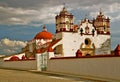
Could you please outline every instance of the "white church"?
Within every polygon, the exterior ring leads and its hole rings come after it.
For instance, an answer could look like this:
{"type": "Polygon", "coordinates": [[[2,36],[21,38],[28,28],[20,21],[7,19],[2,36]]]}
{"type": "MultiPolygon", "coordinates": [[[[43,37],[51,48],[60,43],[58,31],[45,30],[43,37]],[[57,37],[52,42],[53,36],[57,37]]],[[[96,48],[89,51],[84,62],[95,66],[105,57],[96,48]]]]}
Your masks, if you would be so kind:
{"type": "Polygon", "coordinates": [[[51,51],[54,53],[49,56],[51,57],[69,57],[76,56],[77,51],[79,51],[80,54],[81,52],[81,56],[88,56],[109,54],[111,53],[110,34],[110,21],[109,17],[105,17],[103,13],[100,11],[97,16],[92,20],[87,19],[89,18],[84,18],[84,20],[80,21],[79,25],[75,25],[74,22],[74,16],[68,12],[66,8],[64,6],[63,8],[58,15],[57,14],[55,18],[56,22],[56,31],[55,35],[54,35],[47,31],[46,27],[44,25],[42,32],[37,33],[34,38],[34,39],[28,42],[27,46],[24,49],[23,47],[23,52],[25,52],[26,59],[27,58],[35,57],[37,53],[42,53],[51,51]]]}

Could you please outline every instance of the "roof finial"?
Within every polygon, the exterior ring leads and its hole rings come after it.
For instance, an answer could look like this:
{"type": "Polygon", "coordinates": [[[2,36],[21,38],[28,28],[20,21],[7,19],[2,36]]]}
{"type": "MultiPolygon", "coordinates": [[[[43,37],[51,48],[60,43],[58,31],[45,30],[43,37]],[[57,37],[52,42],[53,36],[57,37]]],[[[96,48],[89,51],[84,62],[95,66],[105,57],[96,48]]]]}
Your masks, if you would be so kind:
{"type": "Polygon", "coordinates": [[[102,9],[100,7],[100,12],[99,12],[101,16],[102,14],[102,9]]]}
{"type": "Polygon", "coordinates": [[[64,4],[63,2],[63,10],[62,11],[66,12],[67,11],[66,6],[65,2],[64,4]]]}
{"type": "Polygon", "coordinates": [[[86,20],[88,15],[86,13],[85,18],[86,20]]]}
{"type": "Polygon", "coordinates": [[[64,3],[63,3],[63,7],[64,9],[66,4],[64,3]]]}
{"type": "Polygon", "coordinates": [[[42,32],[43,31],[47,31],[46,26],[44,24],[42,32]]]}

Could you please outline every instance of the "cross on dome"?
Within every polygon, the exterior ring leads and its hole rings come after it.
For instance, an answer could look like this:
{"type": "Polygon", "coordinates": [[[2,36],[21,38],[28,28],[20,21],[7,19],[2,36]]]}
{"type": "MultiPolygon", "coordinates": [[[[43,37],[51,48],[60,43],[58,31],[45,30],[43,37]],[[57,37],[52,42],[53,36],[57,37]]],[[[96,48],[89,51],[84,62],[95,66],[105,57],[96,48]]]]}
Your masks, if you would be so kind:
{"type": "Polygon", "coordinates": [[[42,32],[37,33],[35,37],[33,38],[36,39],[52,39],[52,34],[51,33],[47,31],[46,26],[44,24],[42,32]]]}
{"type": "Polygon", "coordinates": [[[42,31],[47,31],[47,29],[45,25],[44,24],[42,31]]]}

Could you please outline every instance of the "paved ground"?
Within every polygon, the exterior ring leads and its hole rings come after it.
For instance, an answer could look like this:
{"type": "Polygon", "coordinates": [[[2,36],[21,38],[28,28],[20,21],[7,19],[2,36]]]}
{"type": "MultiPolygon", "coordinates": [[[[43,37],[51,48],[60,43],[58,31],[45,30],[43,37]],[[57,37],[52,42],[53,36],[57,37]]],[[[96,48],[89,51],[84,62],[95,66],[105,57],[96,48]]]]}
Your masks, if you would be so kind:
{"type": "Polygon", "coordinates": [[[48,73],[34,72],[27,71],[13,70],[4,69],[0,69],[0,82],[97,82],[99,81],[95,81],[84,79],[78,78],[65,76],[63,75],[52,74],[48,73]]]}

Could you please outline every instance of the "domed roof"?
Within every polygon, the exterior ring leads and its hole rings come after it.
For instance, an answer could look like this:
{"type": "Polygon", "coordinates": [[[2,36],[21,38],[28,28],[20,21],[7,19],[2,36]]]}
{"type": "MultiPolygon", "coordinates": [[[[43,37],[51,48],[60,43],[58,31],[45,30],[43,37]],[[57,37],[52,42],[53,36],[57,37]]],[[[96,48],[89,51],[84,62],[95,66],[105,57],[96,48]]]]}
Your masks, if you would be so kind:
{"type": "Polygon", "coordinates": [[[21,60],[18,58],[20,57],[15,56],[13,56],[8,60],[13,61],[21,60]]]}
{"type": "Polygon", "coordinates": [[[36,34],[37,35],[33,38],[36,39],[52,39],[52,34],[46,30],[46,27],[44,25],[43,30],[43,31],[36,34]]]}

